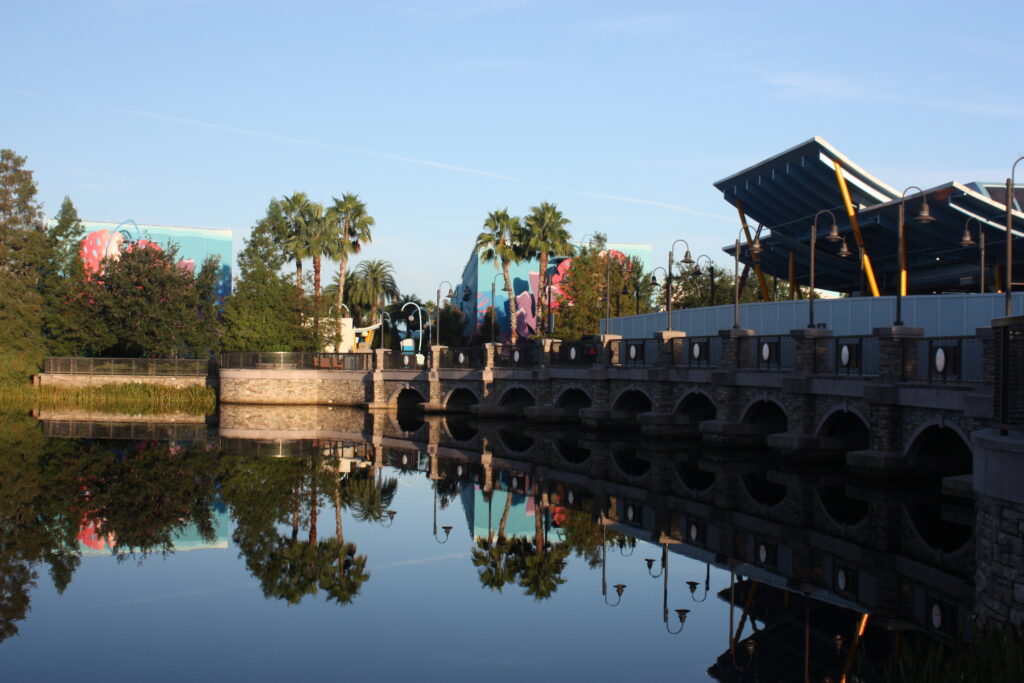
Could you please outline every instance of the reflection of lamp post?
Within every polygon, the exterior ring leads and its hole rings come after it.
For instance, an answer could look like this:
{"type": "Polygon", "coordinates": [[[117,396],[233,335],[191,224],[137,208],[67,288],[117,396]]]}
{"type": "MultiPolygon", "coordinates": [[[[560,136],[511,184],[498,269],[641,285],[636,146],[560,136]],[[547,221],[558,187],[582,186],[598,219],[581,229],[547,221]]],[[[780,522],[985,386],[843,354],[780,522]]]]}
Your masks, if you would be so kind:
{"type": "Polygon", "coordinates": [[[612,603],[608,602],[606,575],[607,539],[607,526],[602,512],[599,522],[602,527],[602,574],[601,578],[602,586],[602,593],[605,604],[611,606],[616,606],[621,602],[621,598],[626,586],[625,584],[615,584],[614,587],[617,597],[616,602],[612,603]]]}
{"type": "Polygon", "coordinates": [[[648,571],[652,578],[659,578],[666,569],[667,561],[667,544],[663,544],[663,546],[659,572],[656,574],[652,572],[655,559],[653,558],[646,558],[645,561],[648,571]]]}
{"type": "Polygon", "coordinates": [[[692,599],[696,602],[701,602],[705,601],[709,590],[710,568],[710,564],[706,564],[706,574],[704,582],[704,589],[701,599],[696,599],[695,594],[699,583],[695,581],[687,581],[686,583],[689,589],[692,599]]]}
{"type": "MultiPolygon", "coordinates": [[[[415,307],[418,315],[419,325],[419,332],[420,332],[418,340],[417,351],[421,353],[422,347],[422,308],[416,303],[412,301],[407,301],[400,309],[404,312],[406,308],[411,305],[415,307]]],[[[409,315],[409,321],[412,322],[412,315],[409,315]]]]}
{"type": "MultiPolygon", "coordinates": [[[[733,329],[740,329],[739,318],[739,300],[740,296],[739,279],[739,258],[741,246],[740,245],[739,234],[745,233],[746,227],[744,226],[739,232],[735,241],[734,260],[734,320],[733,329]]],[[[759,255],[763,250],[759,242],[759,238],[755,235],[754,242],[748,248],[749,255],[759,255]]]]}
{"type": "Polygon", "coordinates": [[[699,264],[701,259],[707,259],[708,264],[709,286],[709,296],[710,294],[709,306],[715,306],[715,286],[714,265],[709,256],[701,254],[694,261],[695,264],[694,275],[699,277],[701,273],[699,264]]]}
{"type": "Polygon", "coordinates": [[[434,492],[433,519],[433,534],[436,541],[440,544],[446,543],[453,528],[451,525],[443,525],[441,528],[444,533],[443,541],[438,535],[437,516],[437,494],[436,483],[435,481],[434,492]]]}
{"type": "Polygon", "coordinates": [[[673,630],[669,624],[668,616],[669,612],[668,605],[668,557],[667,544],[663,544],[662,549],[661,566],[659,571],[656,575],[652,571],[655,559],[651,558],[645,559],[649,574],[654,578],[663,577],[663,622],[667,632],[674,635],[680,633],[683,629],[689,610],[681,608],[674,610],[678,618],[679,624],[678,629],[673,630]]]}
{"type": "Polygon", "coordinates": [[[1011,169],[1011,174],[1007,181],[1006,218],[1006,277],[1005,300],[1005,315],[1008,317],[1012,315],[1013,265],[1012,256],[1012,241],[1013,237],[1012,226],[1012,208],[1015,200],[1014,195],[1015,170],[1018,163],[1024,159],[1024,155],[1015,160],[1011,169]]]}
{"type": "Polygon", "coordinates": [[[384,514],[379,522],[383,527],[387,528],[391,526],[396,515],[396,511],[392,510],[383,510],[384,514]],[[384,521],[384,517],[386,517],[388,521],[385,525],[384,521]]]}
{"type": "Polygon", "coordinates": [[[436,305],[437,307],[437,316],[435,336],[435,342],[439,347],[440,343],[441,323],[441,285],[447,284],[449,287],[448,293],[445,298],[452,298],[454,295],[453,286],[449,281],[445,280],[438,284],[436,305]]]}
{"type": "Polygon", "coordinates": [[[832,225],[826,239],[834,242],[842,239],[839,233],[839,229],[834,214],[828,210],[820,210],[815,216],[811,227],[810,242],[810,257],[809,261],[810,269],[810,287],[808,295],[809,311],[809,317],[808,328],[815,328],[814,314],[815,266],[816,236],[817,232],[818,218],[823,214],[829,214],[832,218],[832,225]]]}
{"type": "Polygon", "coordinates": [[[979,293],[985,293],[985,236],[983,223],[979,220],[973,217],[968,217],[965,222],[964,232],[960,244],[961,247],[970,247],[976,244],[969,229],[969,225],[972,220],[978,223],[980,259],[979,286],[979,293]]]}
{"type": "Polygon", "coordinates": [[[898,260],[899,280],[897,286],[896,309],[896,319],[893,326],[899,327],[903,325],[902,314],[902,297],[905,292],[907,284],[906,261],[906,251],[905,236],[906,232],[905,219],[905,201],[907,192],[914,189],[923,195],[921,208],[914,221],[922,224],[932,222],[936,219],[931,216],[924,191],[915,185],[905,188],[901,196],[898,214],[898,260]]]}

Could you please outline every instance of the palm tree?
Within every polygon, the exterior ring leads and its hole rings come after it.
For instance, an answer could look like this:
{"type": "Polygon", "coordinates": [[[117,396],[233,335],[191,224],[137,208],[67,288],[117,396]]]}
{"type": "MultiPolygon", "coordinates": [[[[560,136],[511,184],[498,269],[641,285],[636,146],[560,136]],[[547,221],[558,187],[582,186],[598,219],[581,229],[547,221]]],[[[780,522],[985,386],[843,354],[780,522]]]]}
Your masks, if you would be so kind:
{"type": "MultiPolygon", "coordinates": [[[[338,224],[337,238],[332,249],[332,257],[339,263],[337,298],[339,313],[344,299],[348,260],[349,256],[360,252],[362,244],[368,243],[372,240],[370,229],[375,223],[374,218],[367,213],[365,203],[360,201],[356,193],[344,193],[341,199],[332,197],[334,204],[328,209],[328,213],[338,224]]],[[[337,333],[341,334],[340,314],[337,333]]]]}
{"type": "Polygon", "coordinates": [[[310,203],[306,220],[305,236],[308,243],[309,253],[312,259],[314,272],[314,291],[315,311],[319,312],[320,308],[321,282],[321,266],[323,257],[333,258],[335,253],[335,247],[339,226],[337,219],[324,209],[323,205],[316,203],[310,203]]]}
{"type": "Polygon", "coordinates": [[[510,216],[506,208],[489,213],[484,223],[485,231],[479,234],[475,247],[482,262],[491,261],[496,268],[500,265],[504,277],[505,287],[509,302],[511,334],[510,341],[515,344],[518,338],[517,331],[518,313],[512,283],[509,272],[509,265],[520,262],[523,252],[522,226],[519,217],[510,216]]]}
{"type": "Polygon", "coordinates": [[[282,245],[289,254],[289,260],[294,260],[296,264],[296,285],[300,292],[303,288],[302,281],[302,261],[311,255],[310,245],[306,233],[308,221],[309,210],[312,203],[306,193],[295,191],[291,196],[283,198],[281,203],[287,228],[287,234],[282,245]]]}
{"type": "Polygon", "coordinates": [[[538,298],[538,329],[546,333],[547,321],[543,313],[550,304],[547,301],[547,287],[550,276],[547,271],[549,257],[558,255],[571,256],[574,250],[569,232],[564,227],[572,222],[558,210],[557,205],[547,202],[542,202],[537,206],[531,207],[530,214],[525,217],[525,258],[539,258],[539,268],[540,276],[538,298]]]}
{"type": "Polygon", "coordinates": [[[400,293],[394,277],[394,267],[390,262],[378,259],[359,262],[355,270],[356,283],[353,288],[353,300],[363,305],[370,307],[370,318],[371,322],[377,319],[378,310],[381,303],[388,303],[398,297],[400,293]]]}

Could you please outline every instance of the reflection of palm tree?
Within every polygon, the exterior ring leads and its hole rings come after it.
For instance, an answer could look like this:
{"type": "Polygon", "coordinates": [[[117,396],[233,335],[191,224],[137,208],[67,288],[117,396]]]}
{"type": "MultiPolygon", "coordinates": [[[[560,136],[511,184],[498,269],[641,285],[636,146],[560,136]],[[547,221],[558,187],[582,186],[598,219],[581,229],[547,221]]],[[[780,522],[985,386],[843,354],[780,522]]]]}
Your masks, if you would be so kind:
{"type": "Polygon", "coordinates": [[[547,503],[547,493],[541,491],[535,479],[533,489],[535,520],[535,535],[532,545],[528,545],[522,568],[519,584],[526,589],[526,594],[540,600],[550,597],[565,580],[561,575],[566,565],[566,559],[569,549],[561,546],[552,548],[547,541],[544,520],[547,503]]]}
{"type": "Polygon", "coordinates": [[[386,509],[390,507],[397,492],[398,480],[392,477],[379,480],[375,479],[371,471],[364,469],[349,477],[345,489],[346,496],[354,517],[361,521],[380,521],[384,518],[386,509]]]}
{"type": "Polygon", "coordinates": [[[503,537],[494,540],[479,538],[471,554],[473,565],[479,568],[478,575],[483,586],[501,592],[504,585],[514,583],[517,577],[519,569],[518,563],[519,549],[516,542],[503,537]]]}

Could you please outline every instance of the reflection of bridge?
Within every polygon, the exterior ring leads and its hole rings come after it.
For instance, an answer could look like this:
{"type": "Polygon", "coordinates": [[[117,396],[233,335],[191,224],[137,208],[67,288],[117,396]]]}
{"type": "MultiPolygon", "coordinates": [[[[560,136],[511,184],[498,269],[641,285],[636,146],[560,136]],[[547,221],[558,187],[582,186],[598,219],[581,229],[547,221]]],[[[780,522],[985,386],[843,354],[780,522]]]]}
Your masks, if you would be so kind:
{"type": "Polygon", "coordinates": [[[362,354],[358,364],[314,354],[274,365],[273,354],[253,354],[246,364],[225,353],[220,378],[222,404],[287,404],[368,406],[375,411],[419,407],[429,412],[469,412],[488,417],[524,415],[537,422],[581,422],[590,428],[638,428],[645,437],[699,437],[708,445],[757,448],[765,446],[791,455],[844,457],[850,466],[863,469],[919,471],[922,467],[952,475],[971,472],[972,432],[996,422],[995,380],[1003,375],[1004,356],[994,353],[995,336],[987,329],[968,336],[924,338],[917,328],[878,328],[870,335],[835,337],[828,330],[800,329],[781,335],[759,336],[748,330],[727,330],[716,336],[689,337],[679,332],[659,332],[654,339],[624,340],[613,335],[577,342],[547,341],[531,348],[492,345],[471,349],[433,348],[430,367],[408,369],[388,351],[362,354]]]}

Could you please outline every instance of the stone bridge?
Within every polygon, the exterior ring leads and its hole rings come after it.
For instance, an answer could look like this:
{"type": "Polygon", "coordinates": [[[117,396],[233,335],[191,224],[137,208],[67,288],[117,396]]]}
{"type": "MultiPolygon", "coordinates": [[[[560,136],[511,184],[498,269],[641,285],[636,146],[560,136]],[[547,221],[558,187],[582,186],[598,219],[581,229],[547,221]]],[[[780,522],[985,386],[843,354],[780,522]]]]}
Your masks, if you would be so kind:
{"type": "Polygon", "coordinates": [[[274,354],[263,354],[261,363],[240,363],[223,358],[220,373],[221,404],[290,404],[368,407],[372,411],[401,411],[404,407],[444,413],[471,413],[483,418],[524,416],[534,423],[578,422],[593,430],[639,430],[646,438],[697,438],[710,447],[765,449],[800,458],[844,457],[851,468],[888,472],[959,474],[971,472],[971,432],[994,425],[996,362],[992,328],[981,328],[972,336],[924,338],[918,328],[876,328],[870,335],[838,337],[823,329],[795,329],[788,335],[758,336],[750,330],[728,329],[713,337],[688,337],[682,332],[659,332],[654,339],[623,340],[613,334],[575,342],[548,340],[535,346],[488,345],[462,349],[437,348],[417,367],[415,356],[400,356],[384,350],[362,355],[358,369],[327,354],[289,354],[289,362],[274,362],[274,354]]]}

